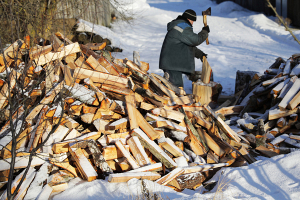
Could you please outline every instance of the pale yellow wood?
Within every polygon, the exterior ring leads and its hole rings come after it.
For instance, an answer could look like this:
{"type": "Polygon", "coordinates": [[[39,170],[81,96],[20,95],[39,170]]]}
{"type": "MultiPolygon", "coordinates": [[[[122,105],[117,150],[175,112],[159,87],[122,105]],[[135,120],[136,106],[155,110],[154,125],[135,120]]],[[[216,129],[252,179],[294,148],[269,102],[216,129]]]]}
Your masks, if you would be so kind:
{"type": "MultiPolygon", "coordinates": [[[[110,146],[103,147],[103,149],[102,153],[105,160],[112,160],[116,159],[124,157],[123,156],[122,152],[114,145],[108,145],[110,146]]],[[[125,145],[126,150],[129,151],[129,145],[125,145]]]]}
{"type": "Polygon", "coordinates": [[[202,106],[203,105],[208,104],[212,101],[212,87],[210,85],[200,84],[198,82],[193,84],[193,93],[195,96],[195,98],[196,102],[200,102],[202,106]]]}
{"type": "Polygon", "coordinates": [[[36,64],[39,65],[43,65],[50,62],[64,57],[70,54],[74,53],[81,52],[81,50],[79,45],[76,41],[76,43],[68,44],[70,45],[65,46],[63,50],[59,52],[54,53],[52,52],[46,53],[48,54],[41,55],[37,58],[35,60],[36,64]]]}
{"type": "Polygon", "coordinates": [[[108,180],[108,181],[112,183],[125,182],[129,181],[129,180],[134,178],[139,179],[145,179],[149,180],[154,181],[160,178],[162,176],[157,173],[152,172],[134,173],[127,172],[127,173],[114,174],[110,174],[108,180]]]}
{"type": "Polygon", "coordinates": [[[86,157],[84,156],[83,151],[79,148],[72,148],[72,146],[70,146],[70,152],[72,156],[72,157],[75,161],[82,176],[88,181],[92,181],[96,179],[98,175],[94,168],[90,163],[86,157]]]}
{"type": "Polygon", "coordinates": [[[157,180],[156,179],[156,183],[163,185],[166,185],[171,181],[180,175],[184,173],[185,170],[181,168],[177,168],[175,169],[166,175],[157,180]]]}
{"type": "Polygon", "coordinates": [[[129,96],[125,96],[127,112],[128,114],[130,124],[130,128],[131,130],[139,127],[138,120],[137,112],[139,112],[135,109],[136,107],[135,99],[134,95],[127,95],[129,96]]]}
{"type": "Polygon", "coordinates": [[[296,109],[296,107],[300,102],[300,90],[292,99],[288,104],[287,108],[291,110],[293,110],[295,107],[296,109]]]}
{"type": "Polygon", "coordinates": [[[211,76],[212,70],[205,56],[203,56],[203,63],[202,68],[201,81],[204,83],[208,83],[210,82],[210,78],[211,76]]]}
{"type": "MultiPolygon", "coordinates": [[[[15,86],[17,81],[19,78],[21,74],[14,70],[9,74],[8,81],[9,82],[5,83],[0,92],[0,109],[1,109],[7,100],[9,93],[15,86]]],[[[13,95],[13,93],[11,93],[11,98],[13,95]]]]}
{"type": "Polygon", "coordinates": [[[130,148],[130,150],[133,155],[140,166],[150,165],[151,163],[147,155],[138,138],[139,137],[134,136],[127,140],[127,142],[130,148]]]}
{"type": "Polygon", "coordinates": [[[108,74],[106,73],[98,72],[81,68],[77,67],[74,71],[73,77],[77,79],[82,79],[89,78],[94,82],[103,83],[107,84],[114,85],[114,83],[119,83],[120,85],[124,85],[124,87],[126,87],[128,83],[128,79],[126,78],[108,74]]]}
{"type": "Polygon", "coordinates": [[[130,151],[127,151],[123,144],[119,141],[116,141],[115,144],[122,153],[124,156],[125,158],[126,156],[127,160],[130,164],[133,169],[136,169],[140,167],[136,161],[135,161],[133,157],[129,152],[130,151]]]}
{"type": "Polygon", "coordinates": [[[108,73],[110,73],[105,69],[107,68],[105,68],[91,55],[86,61],[93,69],[94,70],[101,72],[108,73]]]}

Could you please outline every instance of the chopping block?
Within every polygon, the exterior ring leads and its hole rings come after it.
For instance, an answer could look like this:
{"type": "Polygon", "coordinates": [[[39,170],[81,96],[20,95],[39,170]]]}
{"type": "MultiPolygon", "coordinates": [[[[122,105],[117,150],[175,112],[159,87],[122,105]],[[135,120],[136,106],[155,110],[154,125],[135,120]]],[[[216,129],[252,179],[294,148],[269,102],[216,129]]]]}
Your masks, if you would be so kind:
{"type": "Polygon", "coordinates": [[[211,81],[209,83],[205,83],[199,80],[198,81],[193,83],[193,93],[195,101],[201,103],[201,105],[208,104],[212,102],[217,102],[218,98],[222,91],[222,85],[219,83],[211,81]]]}
{"type": "Polygon", "coordinates": [[[193,82],[193,93],[195,101],[201,103],[201,105],[208,104],[213,101],[213,102],[217,102],[218,98],[222,91],[222,85],[219,83],[211,81],[212,70],[205,56],[203,56],[203,64],[202,69],[201,80],[199,80],[195,82],[193,82]]]}

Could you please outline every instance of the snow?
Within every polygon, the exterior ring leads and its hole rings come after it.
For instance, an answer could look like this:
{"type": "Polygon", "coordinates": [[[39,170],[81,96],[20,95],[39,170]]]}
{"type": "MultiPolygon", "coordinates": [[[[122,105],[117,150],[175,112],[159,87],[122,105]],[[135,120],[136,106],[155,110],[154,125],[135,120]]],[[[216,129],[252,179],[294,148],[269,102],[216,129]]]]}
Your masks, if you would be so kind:
{"type": "MultiPolygon", "coordinates": [[[[286,61],[294,54],[299,52],[299,45],[283,27],[274,22],[275,17],[268,17],[260,13],[250,11],[230,1],[219,4],[209,0],[181,0],[177,1],[159,0],[122,0],[121,3],[126,5],[125,9],[136,15],[133,23],[118,22],[112,23],[112,29],[105,28],[80,20],[83,23],[92,27],[93,31],[112,40],[112,45],[121,48],[123,52],[113,53],[113,57],[124,59],[124,58],[133,59],[133,51],[138,51],[142,61],[150,63],[150,73],[163,74],[158,65],[161,46],[167,31],[166,24],[188,9],[194,9],[197,14],[197,20],[194,24],[194,32],[200,32],[203,26],[201,12],[209,7],[212,7],[212,16],[207,17],[210,28],[209,38],[210,46],[203,43],[198,47],[208,55],[207,60],[212,68],[215,81],[220,83],[223,87],[222,94],[233,95],[235,82],[236,71],[255,71],[262,73],[275,62],[276,58],[281,57],[286,61]]],[[[237,168],[225,167],[211,179],[223,184],[222,188],[217,186],[210,192],[202,194],[203,188],[199,188],[195,190],[185,190],[180,193],[151,181],[144,180],[151,193],[156,193],[164,198],[173,199],[289,199],[299,199],[300,191],[299,181],[300,177],[299,163],[300,150],[286,155],[279,155],[273,158],[257,157],[258,161],[250,165],[237,168]]],[[[89,183],[76,178],[69,183],[69,189],[62,193],[55,196],[54,199],[104,199],[108,200],[131,199],[137,199],[136,196],[141,196],[142,187],[141,180],[132,179],[126,183],[110,183],[106,180],[96,180],[89,183]]],[[[187,93],[192,93],[192,83],[184,77],[184,88],[187,93]]],[[[201,70],[202,62],[196,59],[196,71],[201,70]]],[[[293,33],[300,39],[300,31],[298,30],[293,33]]]]}

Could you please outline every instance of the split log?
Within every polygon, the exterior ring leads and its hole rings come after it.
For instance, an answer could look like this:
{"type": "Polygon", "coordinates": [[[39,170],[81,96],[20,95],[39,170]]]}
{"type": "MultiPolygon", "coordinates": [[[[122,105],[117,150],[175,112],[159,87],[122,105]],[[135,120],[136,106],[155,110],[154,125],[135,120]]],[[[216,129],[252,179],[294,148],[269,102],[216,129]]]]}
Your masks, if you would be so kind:
{"type": "Polygon", "coordinates": [[[108,181],[112,183],[125,182],[126,182],[133,178],[140,179],[145,179],[154,181],[155,180],[159,179],[162,176],[156,173],[150,172],[137,172],[132,173],[130,172],[125,172],[127,173],[113,174],[109,175],[108,181]]]}
{"type": "Polygon", "coordinates": [[[127,142],[130,148],[130,150],[135,158],[139,165],[142,166],[150,165],[151,163],[145,151],[138,138],[139,137],[134,136],[130,138],[127,142]]]}
{"type": "Polygon", "coordinates": [[[177,168],[171,171],[171,172],[157,180],[155,182],[162,185],[166,185],[167,184],[174,179],[183,173],[184,173],[185,170],[181,168],[177,168]]]}
{"type": "Polygon", "coordinates": [[[177,164],[161,149],[154,141],[150,140],[148,136],[140,129],[134,129],[131,135],[136,136],[140,139],[142,145],[146,148],[159,160],[168,168],[172,168],[177,166],[177,164]]]}
{"type": "Polygon", "coordinates": [[[115,144],[116,141],[121,141],[121,143],[123,143],[125,145],[127,141],[128,138],[129,140],[130,136],[129,132],[122,132],[124,133],[119,133],[107,135],[107,140],[108,144],[115,144]]]}
{"type": "Polygon", "coordinates": [[[203,64],[202,68],[201,81],[206,84],[210,83],[211,76],[212,74],[212,70],[205,56],[203,56],[203,64]]]}
{"type": "Polygon", "coordinates": [[[86,61],[92,68],[93,70],[106,73],[109,73],[106,68],[105,68],[91,55],[86,61]]]}
{"type": "Polygon", "coordinates": [[[293,114],[299,113],[300,111],[298,107],[296,108],[295,108],[292,110],[286,110],[282,111],[278,109],[274,109],[269,111],[269,114],[268,119],[270,120],[277,119],[283,117],[289,116],[293,114]]]}
{"type": "Polygon", "coordinates": [[[193,173],[181,175],[174,179],[170,182],[167,184],[173,186],[180,190],[189,189],[196,189],[196,187],[200,186],[206,179],[207,177],[200,172],[197,172],[193,173]]]}
{"type": "Polygon", "coordinates": [[[217,115],[213,112],[209,106],[204,106],[205,110],[203,111],[208,115],[212,116],[216,122],[218,127],[225,133],[230,137],[234,139],[235,141],[240,142],[241,139],[238,136],[222,119],[217,115]]]}
{"type": "MultiPolygon", "coordinates": [[[[103,147],[103,151],[102,152],[103,156],[106,161],[110,160],[119,159],[117,158],[122,158],[123,156],[122,152],[114,145],[111,145],[103,147]]],[[[129,145],[125,145],[126,150],[129,151],[129,145]]]]}
{"type": "Polygon", "coordinates": [[[68,152],[69,150],[69,143],[73,143],[82,140],[94,139],[94,140],[98,139],[101,135],[101,132],[92,132],[84,134],[79,137],[66,141],[64,141],[56,143],[53,144],[52,147],[53,152],[57,154],[62,153],[68,152]]]}
{"type": "Polygon", "coordinates": [[[36,64],[39,65],[43,65],[50,62],[64,57],[70,54],[80,52],[81,50],[78,43],[77,42],[75,43],[70,44],[66,46],[65,46],[63,50],[59,52],[53,53],[54,52],[50,52],[46,54],[41,55],[37,58],[35,60],[36,64]]]}
{"type": "Polygon", "coordinates": [[[162,108],[156,108],[152,110],[152,113],[155,115],[160,115],[162,117],[174,120],[180,122],[182,122],[184,118],[184,114],[183,114],[179,111],[173,110],[162,108]]]}
{"type": "Polygon", "coordinates": [[[75,144],[72,143],[68,146],[70,146],[70,152],[72,156],[75,161],[78,168],[78,169],[83,177],[88,181],[92,181],[96,179],[98,175],[96,171],[95,171],[93,167],[88,160],[84,155],[82,150],[79,148],[75,148],[71,147],[75,144]]]}
{"type": "Polygon", "coordinates": [[[297,93],[299,91],[300,85],[300,79],[297,79],[294,83],[293,85],[287,93],[279,104],[280,105],[278,105],[280,109],[284,109],[286,108],[288,104],[293,98],[297,93]]]}
{"type": "Polygon", "coordinates": [[[132,156],[129,152],[129,151],[126,150],[124,146],[120,141],[116,141],[115,144],[117,146],[124,156],[125,158],[126,156],[127,160],[130,164],[133,169],[136,169],[140,167],[137,162],[136,162],[132,156]]]}
{"type": "Polygon", "coordinates": [[[159,142],[159,146],[160,146],[165,149],[169,152],[175,157],[177,157],[175,158],[181,157],[183,156],[183,152],[178,148],[170,138],[166,138],[162,141],[164,142],[159,142]]]}
{"type": "Polygon", "coordinates": [[[149,165],[142,167],[141,167],[137,169],[128,171],[131,173],[132,171],[132,173],[135,172],[141,172],[156,171],[161,171],[162,169],[162,163],[157,163],[149,165]]]}
{"type": "Polygon", "coordinates": [[[77,67],[74,71],[73,78],[83,79],[88,78],[90,78],[93,82],[102,83],[113,85],[117,82],[119,86],[123,86],[123,88],[127,87],[128,81],[128,79],[126,78],[121,77],[104,73],[100,72],[97,72],[77,67]]]}
{"type": "Polygon", "coordinates": [[[34,50],[31,50],[29,53],[30,60],[31,58],[32,60],[37,58],[42,55],[44,55],[52,51],[52,45],[46,45],[48,46],[43,46],[38,48],[34,50]]]}
{"type": "Polygon", "coordinates": [[[63,49],[64,43],[54,34],[53,33],[50,37],[50,42],[52,43],[52,47],[55,52],[60,51],[63,49]]]}

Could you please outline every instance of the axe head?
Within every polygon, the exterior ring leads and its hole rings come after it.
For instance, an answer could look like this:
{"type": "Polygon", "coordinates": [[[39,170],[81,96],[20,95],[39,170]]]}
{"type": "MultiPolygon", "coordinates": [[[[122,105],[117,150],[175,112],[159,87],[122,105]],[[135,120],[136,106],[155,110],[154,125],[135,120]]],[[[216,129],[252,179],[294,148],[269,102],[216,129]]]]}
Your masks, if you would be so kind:
{"type": "Polygon", "coordinates": [[[211,7],[209,7],[206,11],[202,11],[202,12],[203,17],[205,15],[209,15],[210,17],[211,13],[211,7]]]}

